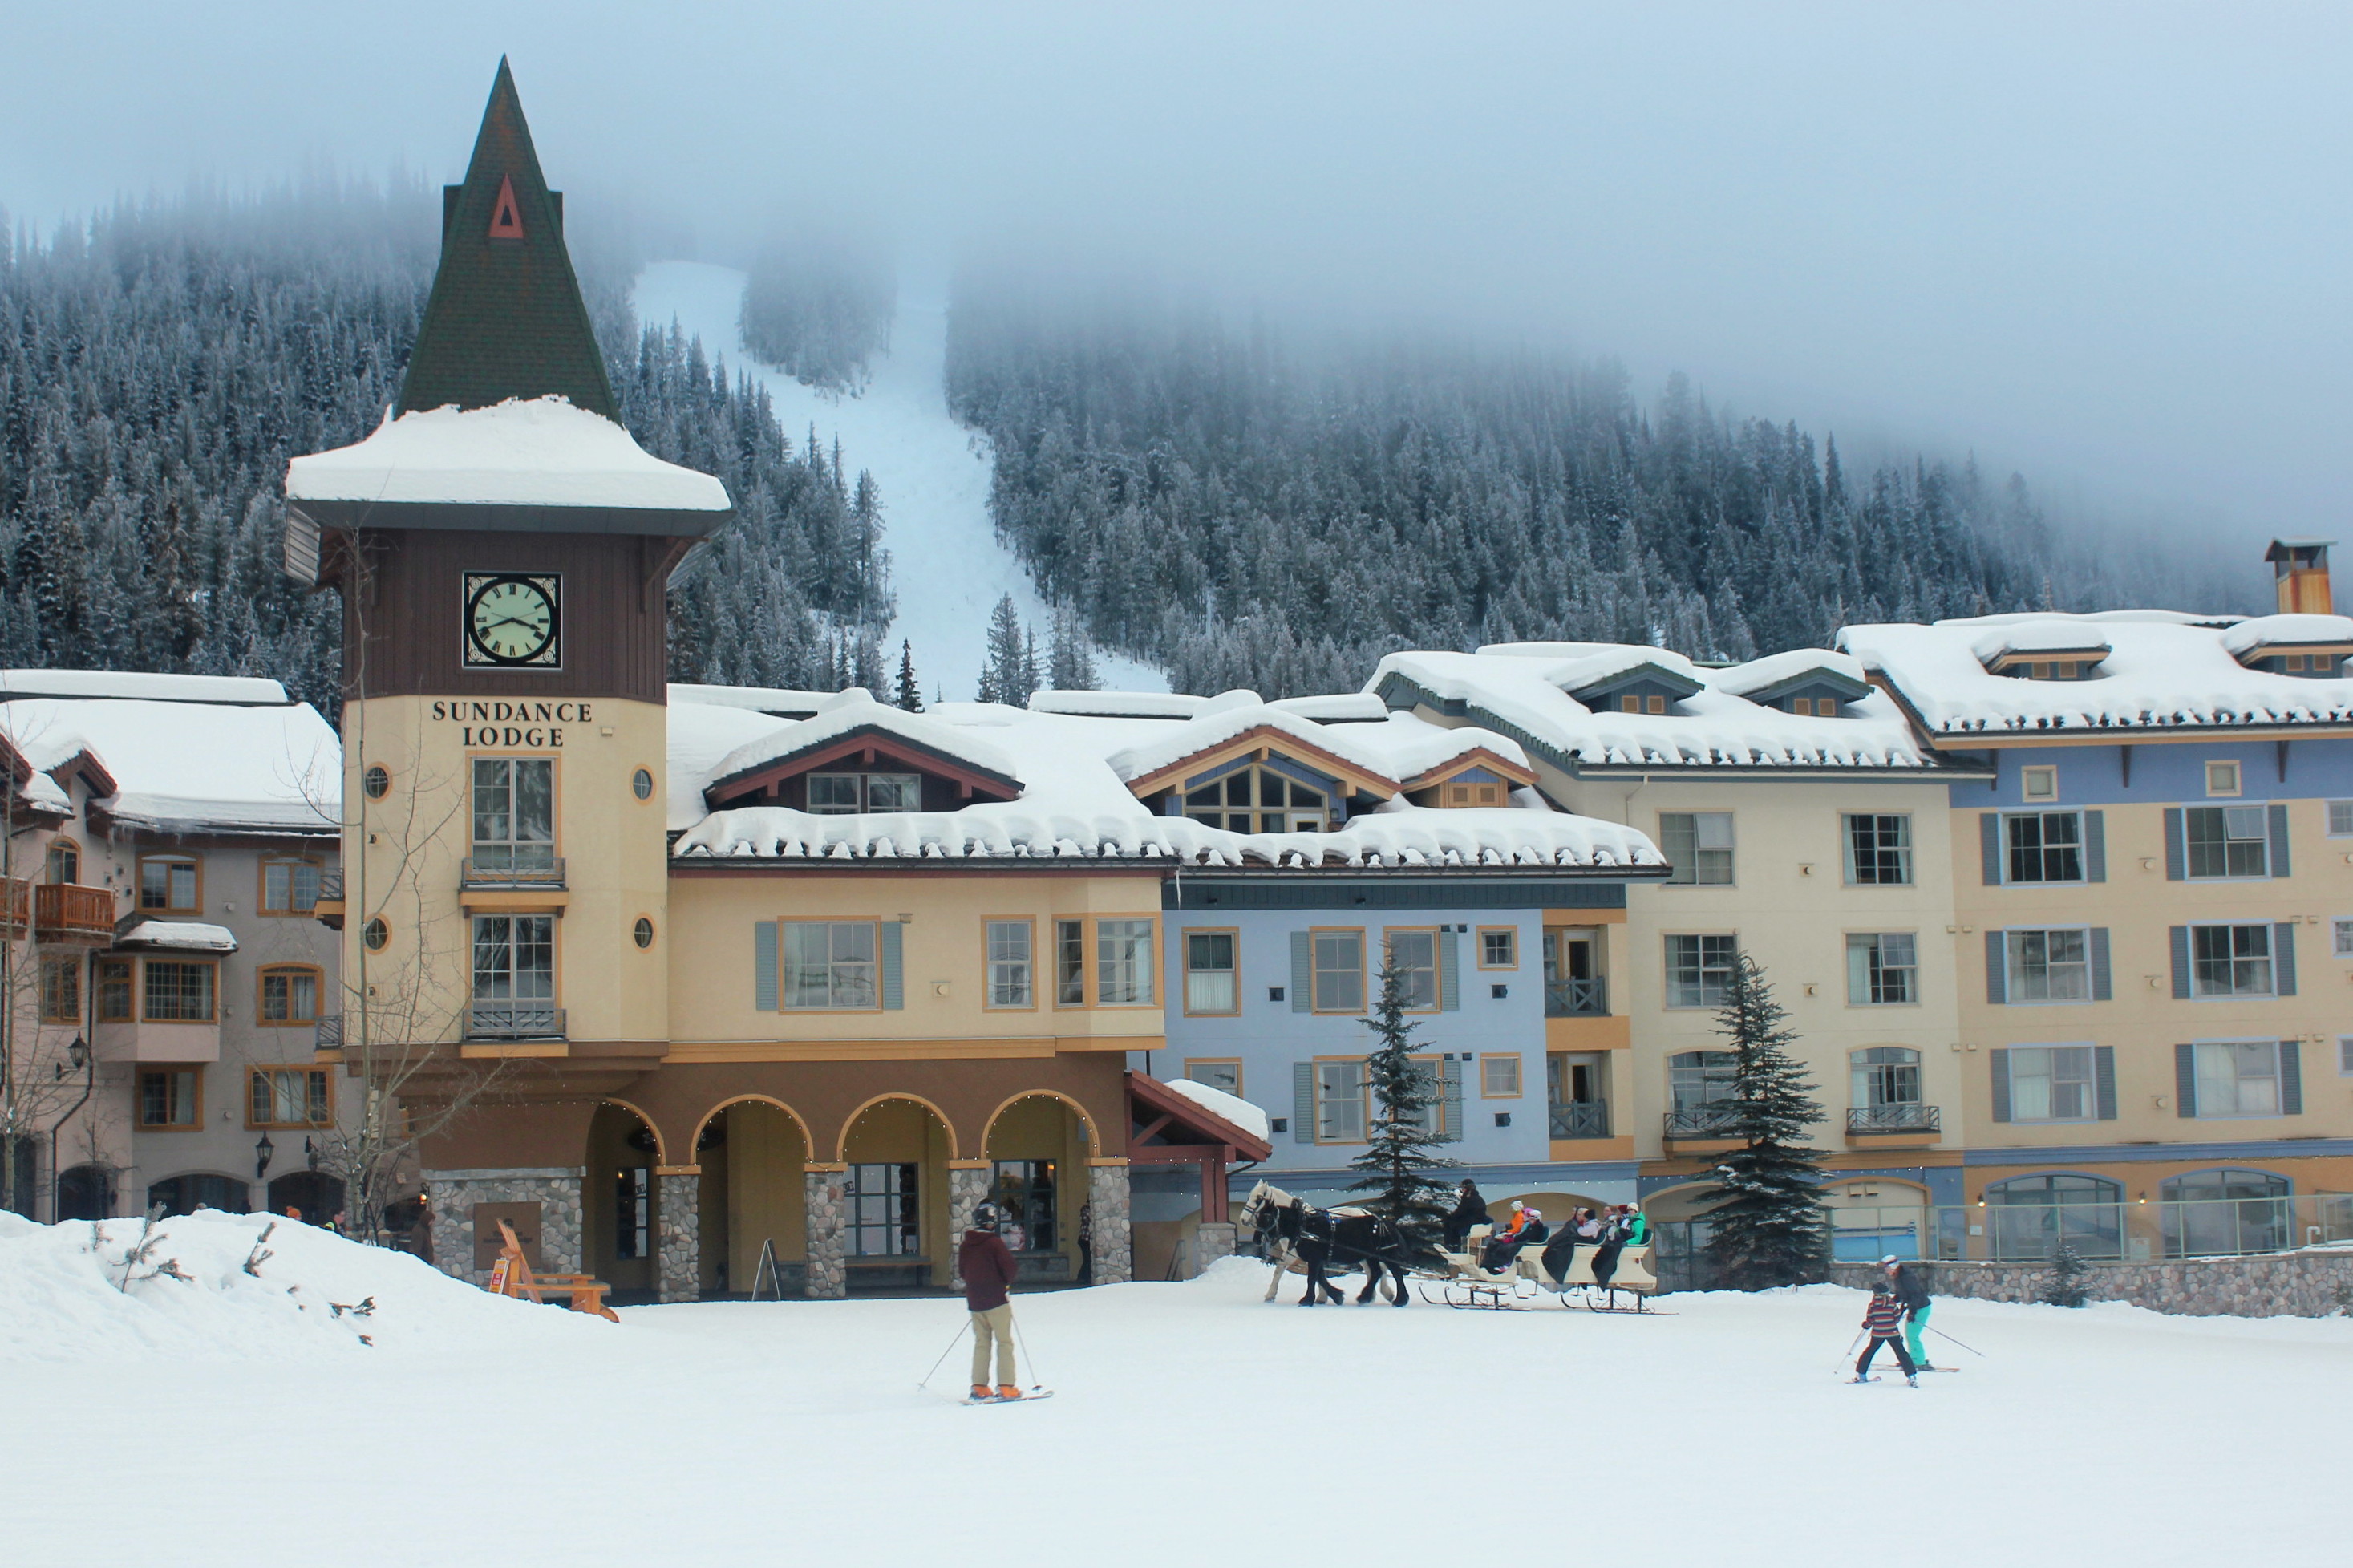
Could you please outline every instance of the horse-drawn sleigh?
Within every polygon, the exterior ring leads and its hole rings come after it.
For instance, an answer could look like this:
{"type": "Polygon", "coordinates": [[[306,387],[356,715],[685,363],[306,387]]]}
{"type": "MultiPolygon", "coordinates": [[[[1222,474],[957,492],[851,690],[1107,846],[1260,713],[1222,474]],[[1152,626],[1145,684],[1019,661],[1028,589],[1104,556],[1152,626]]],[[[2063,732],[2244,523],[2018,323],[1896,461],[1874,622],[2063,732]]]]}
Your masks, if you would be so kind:
{"type": "Polygon", "coordinates": [[[1646,1239],[1641,1245],[1598,1244],[1564,1228],[1542,1246],[1518,1250],[1501,1270],[1488,1268],[1482,1260],[1493,1227],[1482,1225],[1469,1230],[1463,1252],[1440,1252],[1444,1272],[1422,1274],[1420,1287],[1425,1299],[1456,1308],[1511,1308],[1527,1305],[1546,1292],[1557,1296],[1564,1307],[1583,1306],[1592,1311],[1650,1313],[1649,1298],[1659,1286],[1651,1266],[1653,1247],[1646,1239]]]}

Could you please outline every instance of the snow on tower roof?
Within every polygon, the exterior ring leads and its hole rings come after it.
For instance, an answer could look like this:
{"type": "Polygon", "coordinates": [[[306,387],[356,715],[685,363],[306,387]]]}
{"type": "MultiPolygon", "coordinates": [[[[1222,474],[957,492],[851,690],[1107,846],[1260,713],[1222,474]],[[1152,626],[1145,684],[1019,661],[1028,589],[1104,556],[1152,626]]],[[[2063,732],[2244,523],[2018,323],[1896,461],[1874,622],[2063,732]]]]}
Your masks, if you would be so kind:
{"type": "Polygon", "coordinates": [[[1759,673],[1786,675],[1803,667],[1841,668],[1841,655],[1820,651],[1778,655],[1725,671],[1709,671],[1662,649],[1573,643],[1530,643],[1488,646],[1474,653],[1424,652],[1390,654],[1381,661],[1366,687],[1394,707],[1427,706],[1468,719],[1520,742],[1527,751],[1570,772],[1599,768],[1681,768],[1915,769],[1937,766],[1891,699],[1876,692],[1845,704],[1836,717],[1797,715],[1753,702],[1722,683],[1761,690],[1749,684],[1759,673]],[[1696,686],[1666,714],[1629,713],[1588,706],[1569,694],[1646,665],[1683,675],[1696,686]]]}
{"type": "MultiPolygon", "coordinates": [[[[2032,617],[2036,630],[2055,621],[2073,625],[2072,636],[2103,641],[2110,651],[2088,679],[2035,680],[1991,673],[1983,662],[1989,629],[2013,617],[1849,628],[1840,633],[1840,643],[1890,684],[1932,736],[1958,737],[2093,730],[2132,731],[2294,726],[2353,723],[2353,682],[2285,675],[2248,669],[2234,656],[2233,641],[2247,644],[2243,626],[2168,612],[2107,612],[2094,615],[2032,617]]],[[[2273,617],[2263,619],[2338,622],[2336,617],[2273,617]]]]}
{"type": "Polygon", "coordinates": [[[319,714],[306,704],[271,705],[97,698],[23,697],[0,703],[0,730],[33,766],[47,772],[88,753],[110,777],[116,789],[92,805],[120,822],[160,832],[289,832],[330,835],[339,831],[341,758],[338,737],[319,714]]]}
{"type": "Polygon", "coordinates": [[[555,395],[475,408],[437,408],[390,417],[369,437],[351,446],[290,460],[285,491],[290,501],[379,505],[519,506],[726,513],[732,505],[723,484],[715,477],[659,460],[644,451],[621,426],[555,395]]]}

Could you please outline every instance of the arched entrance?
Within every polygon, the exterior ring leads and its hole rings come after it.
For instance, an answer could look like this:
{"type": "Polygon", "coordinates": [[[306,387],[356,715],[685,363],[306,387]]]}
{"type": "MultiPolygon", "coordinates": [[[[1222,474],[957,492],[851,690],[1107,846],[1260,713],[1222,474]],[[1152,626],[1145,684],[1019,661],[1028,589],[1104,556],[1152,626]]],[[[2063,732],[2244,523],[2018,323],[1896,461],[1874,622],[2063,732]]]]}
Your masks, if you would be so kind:
{"type": "Polygon", "coordinates": [[[85,1163],[59,1172],[57,1188],[57,1219],[61,1220],[95,1220],[111,1217],[113,1212],[115,1172],[111,1167],[85,1163]]]}
{"type": "Polygon", "coordinates": [[[1871,1263],[1891,1255],[1905,1261],[1961,1255],[1963,1213],[1958,1209],[1938,1212],[1926,1188],[1917,1182],[1870,1174],[1835,1174],[1819,1188],[1831,1213],[1833,1262],[1871,1263]]]}
{"type": "Polygon", "coordinates": [[[1694,1182],[1652,1193],[1642,1201],[1643,1211],[1650,1220],[1655,1246],[1654,1270],[1664,1291],[1713,1289],[1715,1275],[1706,1257],[1706,1246],[1713,1228],[1705,1213],[1718,1200],[1718,1190],[1709,1183],[1694,1182]]]}
{"type": "Polygon", "coordinates": [[[1084,1115],[1056,1095],[1039,1093],[1020,1097],[1002,1107],[992,1119],[986,1137],[987,1197],[1008,1220],[1005,1239],[1016,1253],[1023,1282],[1066,1283],[1079,1279],[1085,1265],[1088,1239],[1082,1221],[1087,1201],[1087,1160],[1093,1150],[1092,1131],[1084,1115]]]}
{"type": "Polygon", "coordinates": [[[698,1136],[695,1159],[701,1169],[698,1213],[701,1292],[706,1296],[800,1295],[807,1287],[806,1172],[810,1149],[801,1123],[793,1113],[771,1101],[749,1099],[723,1106],[708,1118],[698,1136]],[[777,1261],[777,1278],[761,1279],[758,1267],[765,1251],[777,1261]]]}
{"type": "Polygon", "coordinates": [[[584,1253],[587,1270],[611,1286],[617,1298],[652,1300],[659,1286],[657,1267],[659,1142],[651,1125],[628,1107],[609,1103],[598,1107],[589,1125],[583,1197],[584,1253]]]}
{"type": "Polygon", "coordinates": [[[170,1177],[151,1184],[146,1194],[150,1210],[161,1205],[165,1218],[192,1213],[199,1208],[206,1208],[240,1214],[248,1212],[250,1199],[248,1184],[234,1178],[212,1173],[193,1173],[170,1177]]]}
{"type": "Polygon", "coordinates": [[[954,1154],[953,1138],[944,1118],[925,1102],[910,1097],[887,1097],[870,1103],[853,1117],[842,1136],[841,1157],[845,1164],[842,1243],[847,1269],[847,1287],[851,1292],[913,1289],[949,1282],[955,1238],[950,1228],[948,1162],[954,1154]]]}
{"type": "Polygon", "coordinates": [[[290,1209],[303,1223],[316,1226],[328,1224],[344,1208],[344,1184],[339,1178],[307,1171],[286,1174],[269,1182],[268,1192],[268,1210],[273,1214],[284,1215],[290,1209]]]}

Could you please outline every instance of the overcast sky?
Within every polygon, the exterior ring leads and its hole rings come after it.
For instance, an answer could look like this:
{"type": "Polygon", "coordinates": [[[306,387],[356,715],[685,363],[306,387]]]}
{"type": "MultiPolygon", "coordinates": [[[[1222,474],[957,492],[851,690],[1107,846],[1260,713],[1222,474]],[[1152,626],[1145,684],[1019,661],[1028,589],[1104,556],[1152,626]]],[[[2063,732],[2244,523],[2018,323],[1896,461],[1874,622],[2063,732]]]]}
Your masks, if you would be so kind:
{"type": "Polygon", "coordinates": [[[511,54],[548,175],[575,202],[617,199],[689,224],[706,260],[726,260],[770,212],[866,210],[916,251],[947,256],[981,239],[1039,253],[1142,257],[1273,304],[1447,318],[1624,357],[1649,387],[1677,367],[1737,409],[2021,466],[2045,493],[2219,524],[2234,535],[2340,531],[2348,499],[2353,5],[390,5],[0,4],[0,203],[37,222],[192,177],[266,180],[313,164],[458,177],[498,55],[511,54]]]}

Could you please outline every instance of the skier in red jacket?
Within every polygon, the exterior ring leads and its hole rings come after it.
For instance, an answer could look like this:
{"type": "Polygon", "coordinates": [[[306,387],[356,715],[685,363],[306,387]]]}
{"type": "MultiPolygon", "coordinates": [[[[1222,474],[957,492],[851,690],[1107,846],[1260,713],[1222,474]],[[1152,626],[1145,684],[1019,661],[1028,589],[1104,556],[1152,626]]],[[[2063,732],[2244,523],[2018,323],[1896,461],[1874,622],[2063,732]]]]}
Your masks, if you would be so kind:
{"type": "Polygon", "coordinates": [[[1022,1398],[1016,1368],[1016,1348],[1008,1288],[1017,1274],[1016,1260],[996,1230],[1000,1217],[995,1205],[984,1202],[976,1209],[970,1228],[961,1237],[956,1269],[963,1279],[974,1338],[970,1396],[975,1400],[1022,1398]],[[992,1341],[996,1348],[997,1382],[993,1390],[987,1382],[992,1341]]]}
{"type": "Polygon", "coordinates": [[[1857,1361],[1852,1383],[1868,1383],[1870,1366],[1883,1343],[1892,1351],[1911,1387],[1917,1387],[1915,1370],[1901,1335],[1903,1310],[1887,1284],[1883,1281],[1874,1283],[1862,1324],[1872,1338],[1857,1361]]]}

